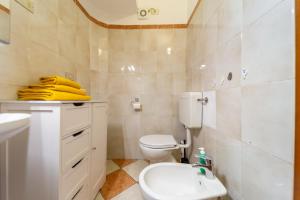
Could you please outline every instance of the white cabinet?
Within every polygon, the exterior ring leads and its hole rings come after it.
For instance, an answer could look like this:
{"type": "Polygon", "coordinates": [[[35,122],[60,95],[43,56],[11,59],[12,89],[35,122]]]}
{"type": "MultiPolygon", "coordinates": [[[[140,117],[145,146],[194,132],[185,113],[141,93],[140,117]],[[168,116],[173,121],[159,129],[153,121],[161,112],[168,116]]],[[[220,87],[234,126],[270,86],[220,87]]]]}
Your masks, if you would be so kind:
{"type": "Polygon", "coordinates": [[[105,181],[107,123],[106,120],[106,103],[90,102],[18,102],[5,102],[1,103],[1,111],[11,113],[31,113],[31,117],[30,128],[23,138],[15,138],[10,141],[13,145],[8,144],[5,148],[7,158],[1,158],[1,166],[7,166],[8,180],[2,181],[10,184],[4,188],[8,195],[9,199],[0,199],[3,200],[87,200],[92,200],[105,181]],[[20,153],[20,145],[22,142],[22,150],[20,153]],[[19,155],[22,154],[22,159],[19,155]],[[5,165],[2,164],[6,161],[5,165]]]}
{"type": "Polygon", "coordinates": [[[95,197],[99,190],[99,188],[101,188],[105,181],[106,175],[106,164],[102,163],[106,163],[107,145],[107,125],[106,104],[94,103],[92,106],[92,140],[91,163],[91,175],[90,179],[91,189],[91,194],[94,198],[95,197]]]}

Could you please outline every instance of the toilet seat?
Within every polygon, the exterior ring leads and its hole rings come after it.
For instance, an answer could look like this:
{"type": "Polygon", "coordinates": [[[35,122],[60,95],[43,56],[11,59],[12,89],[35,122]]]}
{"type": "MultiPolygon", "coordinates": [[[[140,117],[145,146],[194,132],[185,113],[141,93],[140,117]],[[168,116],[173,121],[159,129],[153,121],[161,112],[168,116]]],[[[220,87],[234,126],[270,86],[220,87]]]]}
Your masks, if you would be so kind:
{"type": "Polygon", "coordinates": [[[147,148],[156,149],[168,149],[177,147],[177,143],[173,136],[171,135],[148,135],[140,138],[140,144],[147,148]]]}

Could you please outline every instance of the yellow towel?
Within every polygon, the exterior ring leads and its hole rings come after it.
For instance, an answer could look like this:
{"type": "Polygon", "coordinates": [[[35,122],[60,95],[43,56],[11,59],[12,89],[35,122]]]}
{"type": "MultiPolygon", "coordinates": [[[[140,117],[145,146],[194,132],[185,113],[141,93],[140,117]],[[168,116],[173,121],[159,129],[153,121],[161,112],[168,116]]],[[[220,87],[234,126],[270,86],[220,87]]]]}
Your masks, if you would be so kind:
{"type": "Polygon", "coordinates": [[[64,85],[32,85],[28,86],[29,89],[18,90],[20,91],[18,92],[26,92],[33,93],[37,91],[38,92],[39,92],[43,89],[51,90],[55,91],[66,92],[72,93],[80,95],[86,95],[86,91],[82,89],[79,89],[64,85]]]}
{"type": "Polygon", "coordinates": [[[79,89],[80,89],[80,84],[79,84],[76,82],[66,78],[59,76],[50,76],[46,77],[41,77],[40,80],[42,84],[47,85],[64,85],[72,87],[79,89]]]}
{"type": "Polygon", "coordinates": [[[20,100],[36,100],[55,101],[87,101],[91,99],[91,97],[86,95],[80,95],[71,93],[56,91],[49,90],[43,89],[42,90],[31,93],[19,91],[18,94],[19,101],[20,100]]]}

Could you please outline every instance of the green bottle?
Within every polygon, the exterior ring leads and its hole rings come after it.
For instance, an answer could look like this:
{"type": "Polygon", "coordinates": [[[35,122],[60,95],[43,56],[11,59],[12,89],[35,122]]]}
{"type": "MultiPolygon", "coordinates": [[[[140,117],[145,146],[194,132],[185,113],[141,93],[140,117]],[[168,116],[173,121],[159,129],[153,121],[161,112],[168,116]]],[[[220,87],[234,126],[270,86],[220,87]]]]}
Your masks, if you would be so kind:
{"type": "MultiPolygon", "coordinates": [[[[206,155],[205,148],[201,147],[200,149],[199,147],[199,163],[201,164],[206,165],[206,155]]],[[[203,176],[204,174],[205,176],[206,172],[205,168],[201,167],[200,166],[199,171],[203,176]]]]}

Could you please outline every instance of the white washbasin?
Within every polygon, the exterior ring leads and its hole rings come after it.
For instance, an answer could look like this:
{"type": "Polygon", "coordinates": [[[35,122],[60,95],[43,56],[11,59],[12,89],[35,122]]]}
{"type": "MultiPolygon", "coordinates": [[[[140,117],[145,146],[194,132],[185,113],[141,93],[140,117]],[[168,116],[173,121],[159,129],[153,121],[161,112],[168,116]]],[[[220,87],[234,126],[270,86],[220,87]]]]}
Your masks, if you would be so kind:
{"type": "Polygon", "coordinates": [[[159,164],[154,164],[147,167],[140,173],[139,179],[139,183],[145,199],[148,200],[197,200],[214,198],[224,196],[227,192],[225,188],[221,182],[217,178],[211,179],[207,179],[205,176],[198,174],[199,169],[195,168],[192,168],[192,166],[187,164],[173,163],[157,163],[159,164]]]}
{"type": "Polygon", "coordinates": [[[30,114],[14,113],[0,113],[0,143],[16,135],[24,130],[24,129],[28,128],[30,120],[30,114]]]}

